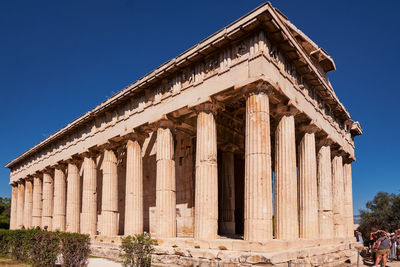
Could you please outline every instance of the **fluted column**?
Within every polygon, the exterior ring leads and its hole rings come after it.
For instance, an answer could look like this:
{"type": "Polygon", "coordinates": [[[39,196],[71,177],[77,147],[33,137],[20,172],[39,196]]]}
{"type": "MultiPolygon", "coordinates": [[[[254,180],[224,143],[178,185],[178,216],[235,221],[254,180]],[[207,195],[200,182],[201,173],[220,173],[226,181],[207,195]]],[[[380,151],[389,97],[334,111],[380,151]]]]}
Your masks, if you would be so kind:
{"type": "Polygon", "coordinates": [[[318,151],[317,162],[318,160],[318,192],[319,214],[318,216],[319,220],[319,234],[320,238],[325,239],[334,238],[333,213],[332,185],[332,173],[331,152],[330,143],[323,141],[318,151]]]}
{"type": "Polygon", "coordinates": [[[53,230],[52,229],[53,207],[53,202],[54,190],[53,179],[50,173],[46,171],[46,172],[43,173],[43,197],[42,218],[42,227],[43,229],[46,225],[49,231],[53,230]]]}
{"type": "Polygon", "coordinates": [[[343,169],[342,156],[338,155],[334,155],[332,162],[332,166],[333,196],[333,213],[334,233],[334,237],[340,238],[344,238],[346,235],[344,216],[344,190],[343,169]]]}
{"type": "Polygon", "coordinates": [[[65,174],[61,166],[56,166],[54,173],[54,195],[53,218],[53,230],[57,230],[64,231],[66,230],[66,179],[65,174]]]}
{"type": "Polygon", "coordinates": [[[67,197],[66,220],[66,231],[71,232],[80,233],[80,177],[79,170],[77,165],[78,163],[74,161],[70,160],[68,163],[67,172],[67,197]]]}
{"type": "Polygon", "coordinates": [[[42,178],[38,176],[40,175],[35,175],[33,179],[33,197],[32,218],[32,226],[35,227],[42,227],[42,178]]]}
{"type": "Polygon", "coordinates": [[[109,149],[105,149],[102,169],[103,169],[102,201],[101,228],[101,235],[108,236],[117,236],[118,234],[118,193],[118,185],[117,162],[117,158],[113,150],[109,149]]]}
{"type": "Polygon", "coordinates": [[[24,212],[23,222],[25,229],[29,229],[32,228],[32,212],[33,196],[32,192],[33,188],[32,184],[32,180],[31,178],[27,178],[26,180],[25,178],[25,183],[24,212]]]}
{"type": "Polygon", "coordinates": [[[143,171],[141,150],[141,146],[137,140],[128,140],[126,146],[127,151],[126,152],[127,157],[126,164],[126,187],[125,222],[125,228],[124,235],[132,235],[139,234],[143,233],[143,171]]]}
{"type": "Polygon", "coordinates": [[[198,109],[197,125],[196,154],[195,193],[195,223],[194,236],[196,239],[209,240],[217,239],[218,227],[218,179],[217,156],[217,139],[216,124],[213,112],[214,108],[210,102],[199,106],[198,109]]]}
{"type": "Polygon", "coordinates": [[[157,166],[156,189],[156,207],[158,227],[157,232],[157,237],[176,237],[176,196],[175,173],[174,148],[174,142],[172,133],[170,128],[162,124],[161,124],[157,131],[157,139],[156,150],[157,166]]]}
{"type": "Polygon", "coordinates": [[[286,113],[280,118],[275,134],[276,137],[275,142],[276,147],[275,152],[275,196],[275,236],[277,239],[292,240],[299,238],[298,215],[297,174],[296,167],[296,154],[295,131],[295,125],[294,114],[286,113]]]}
{"type": "Polygon", "coordinates": [[[244,213],[244,239],[251,241],[264,241],[272,239],[273,235],[272,222],[272,182],[271,159],[270,115],[269,110],[269,99],[267,91],[251,92],[247,97],[246,106],[246,122],[245,145],[245,174],[244,213]]]}
{"type": "Polygon", "coordinates": [[[347,162],[343,164],[344,178],[344,199],[346,228],[346,236],[350,239],[354,239],[354,230],[353,209],[352,188],[352,179],[351,162],[347,162]]]}
{"type": "Polygon", "coordinates": [[[21,229],[23,226],[24,208],[25,189],[25,185],[24,180],[20,180],[19,182],[18,180],[18,190],[17,209],[17,229],[21,229]]]}
{"type": "Polygon", "coordinates": [[[10,229],[12,230],[17,229],[17,216],[18,190],[18,184],[14,183],[10,185],[12,186],[11,200],[11,204],[10,219],[10,229]]]}
{"type": "Polygon", "coordinates": [[[298,190],[299,204],[299,237],[302,238],[314,239],[319,237],[318,205],[317,178],[317,169],[316,152],[315,135],[316,127],[310,125],[302,127],[303,135],[300,141],[299,148],[299,186],[298,190]]]}
{"type": "Polygon", "coordinates": [[[86,234],[93,235],[97,235],[97,171],[95,159],[92,155],[85,155],[83,163],[83,176],[82,203],[81,226],[81,233],[86,234]]]}
{"type": "Polygon", "coordinates": [[[233,149],[232,145],[225,145],[225,149],[222,153],[221,162],[221,188],[221,202],[219,203],[220,207],[221,214],[219,216],[221,230],[219,231],[225,234],[235,234],[235,188],[234,165],[234,156],[233,149]]]}

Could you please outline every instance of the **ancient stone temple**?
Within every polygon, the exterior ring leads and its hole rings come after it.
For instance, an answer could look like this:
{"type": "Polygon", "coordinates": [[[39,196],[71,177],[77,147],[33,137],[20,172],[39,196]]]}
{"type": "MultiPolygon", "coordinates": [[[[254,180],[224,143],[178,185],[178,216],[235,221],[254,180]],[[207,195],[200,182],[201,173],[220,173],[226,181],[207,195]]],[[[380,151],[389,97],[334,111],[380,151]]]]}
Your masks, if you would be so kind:
{"type": "Polygon", "coordinates": [[[287,266],[293,263],[307,265],[341,264],[353,259],[354,251],[351,165],[355,158],[354,137],[363,133],[360,124],[354,121],[335,93],[327,77],[328,72],[335,70],[334,60],[276,9],[266,3],[164,64],[53,134],[6,165],[11,170],[10,183],[12,187],[11,229],[48,226],[48,229],[91,234],[93,251],[99,254],[115,251],[121,236],[149,232],[159,241],[153,261],[173,265],[205,264],[233,266],[259,264],[287,266]]]}

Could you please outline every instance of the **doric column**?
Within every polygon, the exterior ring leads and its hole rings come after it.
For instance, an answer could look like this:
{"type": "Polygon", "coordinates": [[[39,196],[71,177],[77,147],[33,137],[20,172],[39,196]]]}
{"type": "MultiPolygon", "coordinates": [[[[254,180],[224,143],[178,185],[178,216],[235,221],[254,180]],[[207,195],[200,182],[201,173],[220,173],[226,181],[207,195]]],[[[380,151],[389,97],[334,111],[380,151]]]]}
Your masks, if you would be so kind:
{"type": "Polygon", "coordinates": [[[19,182],[18,180],[18,190],[17,209],[17,229],[21,229],[23,226],[24,208],[25,189],[25,185],[24,180],[20,180],[19,182]]]}
{"type": "Polygon", "coordinates": [[[82,205],[81,224],[81,233],[86,234],[93,235],[97,235],[97,169],[94,155],[87,153],[84,158],[83,165],[82,205]]]}
{"type": "Polygon", "coordinates": [[[215,107],[210,103],[206,103],[198,106],[196,152],[195,195],[195,223],[194,236],[196,239],[207,240],[212,240],[217,238],[218,228],[218,179],[217,156],[217,137],[215,117],[214,118],[215,107]]]}
{"type": "Polygon", "coordinates": [[[80,176],[78,166],[76,161],[69,160],[67,170],[67,197],[66,220],[66,231],[71,232],[80,233],[80,176]]]}
{"type": "Polygon", "coordinates": [[[117,236],[118,234],[118,193],[118,185],[117,162],[117,158],[113,150],[109,149],[104,149],[104,156],[102,168],[103,172],[102,197],[101,231],[101,235],[106,236],[117,236]]]}
{"type": "Polygon", "coordinates": [[[334,238],[333,225],[333,211],[332,188],[332,173],[331,154],[330,141],[326,139],[321,142],[318,151],[317,159],[318,163],[318,170],[317,174],[318,190],[319,216],[318,214],[319,222],[319,234],[320,238],[325,239],[334,238]]]}
{"type": "Polygon", "coordinates": [[[274,205],[275,203],[275,236],[277,239],[292,240],[299,238],[298,215],[297,174],[296,167],[296,154],[295,131],[295,124],[294,115],[291,113],[284,113],[279,120],[275,134],[275,157],[275,200],[274,205]]]}
{"type": "Polygon", "coordinates": [[[32,217],[32,226],[35,227],[42,227],[42,179],[38,174],[34,176],[33,181],[33,198],[32,217]]]}
{"type": "Polygon", "coordinates": [[[332,171],[333,191],[332,189],[333,195],[333,213],[334,233],[334,237],[339,238],[344,238],[346,235],[345,229],[344,214],[344,191],[343,168],[343,163],[341,155],[334,155],[332,162],[332,171]]]}
{"type": "Polygon", "coordinates": [[[62,166],[57,166],[54,171],[54,195],[53,218],[53,230],[57,230],[64,231],[66,230],[66,179],[64,171],[62,166]]]}
{"type": "Polygon", "coordinates": [[[219,203],[221,212],[219,216],[220,224],[220,232],[227,234],[235,234],[235,188],[234,165],[234,146],[229,144],[224,146],[221,159],[221,178],[220,176],[221,184],[221,198],[219,203]]]}
{"type": "Polygon", "coordinates": [[[245,159],[245,174],[244,213],[244,239],[251,241],[265,241],[273,238],[272,219],[272,181],[271,158],[270,116],[268,91],[260,91],[249,92],[246,102],[245,159]]]}
{"type": "Polygon", "coordinates": [[[170,126],[172,127],[171,122],[167,121],[162,121],[157,131],[157,139],[156,150],[157,166],[156,189],[156,209],[158,226],[157,233],[157,237],[163,238],[170,237],[176,237],[176,195],[175,172],[174,149],[174,141],[170,126]]]}
{"type": "Polygon", "coordinates": [[[32,184],[32,180],[31,178],[27,178],[26,180],[25,178],[25,184],[24,211],[23,224],[26,230],[32,228],[32,212],[33,196],[32,192],[33,188],[32,184]]]}
{"type": "Polygon", "coordinates": [[[125,226],[124,235],[132,235],[139,234],[143,233],[143,171],[141,150],[141,146],[138,140],[128,140],[126,146],[126,153],[127,157],[126,162],[126,189],[125,216],[125,226]]]}
{"type": "Polygon", "coordinates": [[[12,182],[11,187],[12,185],[11,202],[10,221],[10,229],[12,230],[17,229],[17,216],[18,190],[18,184],[12,182]]]}
{"type": "Polygon", "coordinates": [[[298,195],[299,199],[299,237],[302,238],[314,239],[319,237],[318,205],[317,178],[316,144],[315,143],[315,132],[319,129],[312,125],[300,127],[303,134],[299,146],[299,167],[298,171],[299,175],[298,195]]]}
{"type": "Polygon", "coordinates": [[[351,161],[346,161],[343,166],[344,176],[344,206],[346,226],[346,236],[350,239],[354,239],[354,231],[353,210],[352,189],[352,180],[351,161]]]}
{"type": "Polygon", "coordinates": [[[53,179],[50,173],[46,170],[43,174],[43,196],[42,217],[42,227],[43,229],[46,225],[49,231],[53,230],[52,229],[53,207],[53,195],[54,197],[53,191],[54,193],[53,179]]]}

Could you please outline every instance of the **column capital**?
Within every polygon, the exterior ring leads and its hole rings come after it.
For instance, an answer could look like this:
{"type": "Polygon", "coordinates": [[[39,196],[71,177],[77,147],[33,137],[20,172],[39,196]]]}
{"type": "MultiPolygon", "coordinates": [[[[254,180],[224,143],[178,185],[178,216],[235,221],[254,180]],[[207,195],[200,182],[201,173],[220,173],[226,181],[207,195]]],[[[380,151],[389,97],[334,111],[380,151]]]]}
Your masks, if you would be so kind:
{"type": "Polygon", "coordinates": [[[99,152],[101,151],[90,149],[87,150],[80,155],[84,158],[95,158],[102,153],[99,152]]]}
{"type": "Polygon", "coordinates": [[[301,134],[308,133],[315,133],[319,131],[321,129],[317,126],[316,126],[314,121],[309,122],[311,123],[300,125],[298,128],[298,129],[301,134]]]}
{"type": "Polygon", "coordinates": [[[355,157],[349,155],[345,155],[343,158],[343,163],[347,164],[351,164],[354,160],[355,162],[355,157]]]}
{"type": "Polygon", "coordinates": [[[42,174],[47,174],[51,176],[55,175],[54,174],[54,169],[50,166],[48,166],[40,172],[42,172],[42,174]]]}
{"type": "Polygon", "coordinates": [[[137,130],[139,131],[136,131],[134,130],[133,132],[125,136],[124,135],[124,140],[126,144],[129,141],[136,141],[141,145],[143,144],[145,140],[149,135],[148,133],[137,130]]]}
{"type": "Polygon", "coordinates": [[[327,137],[322,137],[324,138],[320,138],[316,140],[316,145],[318,149],[323,146],[330,146],[335,143],[334,142],[331,138],[327,137]]]}
{"type": "Polygon", "coordinates": [[[239,147],[237,145],[230,143],[225,143],[227,144],[223,144],[220,149],[224,152],[230,152],[234,153],[235,151],[239,150],[239,147]]]}
{"type": "Polygon", "coordinates": [[[63,161],[64,162],[67,164],[81,164],[83,160],[83,158],[82,154],[75,154],[71,156],[70,157],[63,161]]]}
{"type": "Polygon", "coordinates": [[[274,109],[272,113],[277,120],[278,118],[278,120],[284,116],[295,116],[301,113],[302,112],[293,105],[291,100],[289,100],[289,101],[281,103],[278,104],[274,109]]]}
{"type": "Polygon", "coordinates": [[[32,182],[33,180],[33,176],[29,175],[25,178],[23,179],[26,181],[32,182]]]}
{"type": "Polygon", "coordinates": [[[247,98],[252,95],[260,94],[264,94],[269,95],[274,92],[274,88],[272,85],[264,83],[260,83],[262,84],[252,84],[251,86],[244,88],[244,93],[246,98],[247,98]]]}
{"type": "Polygon", "coordinates": [[[211,99],[209,99],[209,100],[198,105],[194,107],[194,111],[195,110],[197,114],[201,112],[210,113],[211,113],[215,116],[218,112],[219,111],[224,109],[223,105],[221,103],[217,103],[215,100],[211,99]]]}
{"type": "Polygon", "coordinates": [[[340,147],[336,149],[332,149],[331,154],[332,158],[337,157],[335,156],[339,156],[343,158],[344,159],[347,155],[348,154],[344,151],[343,147],[340,147]]]}
{"type": "Polygon", "coordinates": [[[54,166],[53,164],[52,168],[64,171],[67,167],[67,162],[65,161],[61,161],[57,162],[54,166]]]}

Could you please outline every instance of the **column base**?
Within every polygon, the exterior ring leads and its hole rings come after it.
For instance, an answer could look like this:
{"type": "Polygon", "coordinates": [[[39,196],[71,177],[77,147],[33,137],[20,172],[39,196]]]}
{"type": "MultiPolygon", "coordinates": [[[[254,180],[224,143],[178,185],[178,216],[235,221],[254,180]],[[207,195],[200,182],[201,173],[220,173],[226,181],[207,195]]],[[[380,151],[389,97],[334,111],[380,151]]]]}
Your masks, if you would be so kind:
{"type": "Polygon", "coordinates": [[[101,215],[101,230],[100,234],[103,236],[117,236],[118,234],[118,228],[119,214],[118,212],[110,211],[103,211],[101,215]]]}

